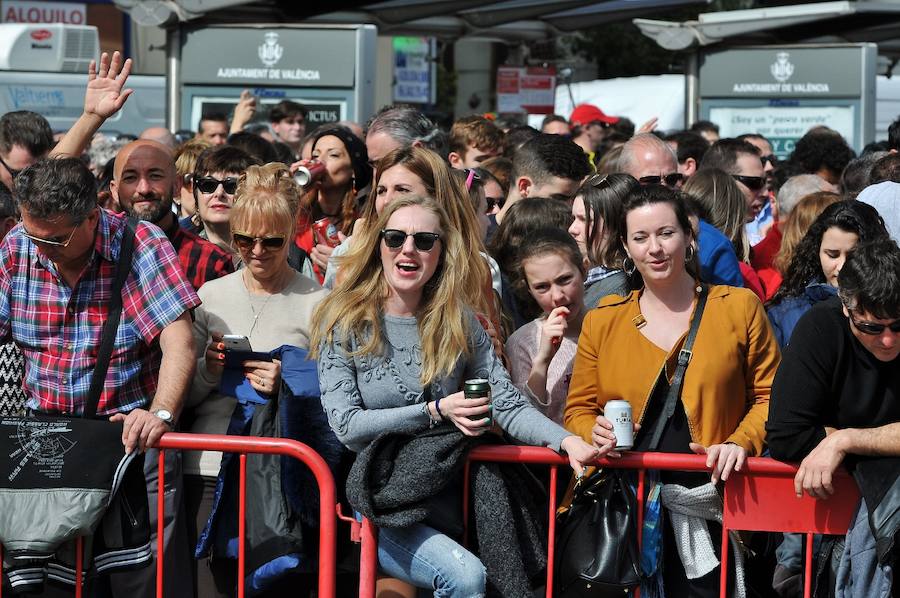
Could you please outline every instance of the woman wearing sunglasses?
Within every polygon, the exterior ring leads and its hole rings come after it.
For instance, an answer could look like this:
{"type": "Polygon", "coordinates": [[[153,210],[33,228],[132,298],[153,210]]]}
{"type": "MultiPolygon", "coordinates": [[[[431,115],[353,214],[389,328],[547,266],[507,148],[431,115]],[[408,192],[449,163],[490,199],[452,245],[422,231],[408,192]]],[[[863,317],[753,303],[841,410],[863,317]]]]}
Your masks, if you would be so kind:
{"type": "MultiPolygon", "coordinates": [[[[194,333],[198,359],[198,365],[187,406],[193,413],[191,432],[225,434],[237,399],[220,391],[227,351],[222,335],[246,336],[253,351],[267,353],[285,344],[309,349],[311,314],[326,293],[318,283],[300,274],[290,266],[287,259],[298,208],[299,190],[283,164],[273,163],[262,166],[251,166],[240,178],[230,215],[232,242],[243,263],[243,269],[205,284],[198,291],[203,303],[195,312],[194,333]]],[[[184,465],[190,522],[196,521],[200,530],[208,517],[221,454],[216,452],[185,452],[184,465]]],[[[263,398],[280,390],[281,363],[276,360],[247,360],[242,363],[242,374],[247,384],[263,398]]],[[[216,588],[208,563],[202,562],[198,568],[200,596],[214,596],[224,593],[225,587],[216,588]]],[[[216,575],[218,583],[227,587],[229,577],[216,575]]]]}
{"type": "MultiPolygon", "coordinates": [[[[480,436],[489,430],[491,420],[521,442],[566,451],[572,466],[578,470],[598,452],[539,413],[511,382],[467,301],[466,246],[462,232],[454,227],[443,207],[433,200],[407,196],[393,201],[356,238],[343,266],[345,279],[320,305],[315,314],[313,345],[317,351],[322,400],[330,423],[339,440],[357,453],[385,433],[400,431],[414,435],[434,429],[463,437],[480,436]],[[461,391],[465,379],[485,378],[490,381],[490,398],[465,398],[461,391]]],[[[485,594],[486,570],[477,557],[448,536],[421,522],[399,527],[381,527],[379,537],[379,564],[384,572],[442,597],[471,597],[485,594]]],[[[459,503],[442,491],[434,503],[451,505],[459,503]]],[[[442,510],[429,520],[453,518],[442,510]]]]}
{"type": "Polygon", "coordinates": [[[768,305],[768,315],[780,346],[784,348],[789,342],[794,328],[802,316],[816,303],[833,297],[837,294],[838,276],[848,254],[857,244],[871,241],[888,234],[880,216],[874,208],[855,199],[831,204],[822,211],[795,249],[781,286],[768,305]]]}

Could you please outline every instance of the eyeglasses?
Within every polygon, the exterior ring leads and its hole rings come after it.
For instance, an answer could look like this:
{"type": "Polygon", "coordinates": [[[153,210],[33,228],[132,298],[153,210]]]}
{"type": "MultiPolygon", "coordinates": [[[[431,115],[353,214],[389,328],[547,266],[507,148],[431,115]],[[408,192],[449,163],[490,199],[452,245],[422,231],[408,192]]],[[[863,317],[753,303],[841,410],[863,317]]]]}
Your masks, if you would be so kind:
{"type": "Polygon", "coordinates": [[[434,246],[435,242],[439,240],[441,236],[436,233],[425,232],[409,233],[400,230],[392,229],[385,229],[381,231],[381,236],[384,241],[386,246],[390,249],[400,249],[404,244],[407,237],[413,237],[415,248],[420,251],[430,251],[434,246]]]}
{"type": "Polygon", "coordinates": [[[748,176],[736,174],[731,174],[733,179],[745,185],[749,189],[753,191],[759,191],[765,186],[766,182],[765,177],[760,177],[748,176]]]}
{"type": "Polygon", "coordinates": [[[9,166],[1,157],[0,160],[0,164],[9,172],[12,179],[15,180],[20,173],[21,173],[23,169],[14,169],[9,166]]]}
{"type": "Polygon", "coordinates": [[[35,236],[29,233],[23,229],[23,235],[33,242],[38,244],[62,248],[68,247],[72,240],[81,223],[77,223],[64,241],[61,236],[50,239],[47,239],[35,236]]]}
{"type": "Polygon", "coordinates": [[[505,198],[502,197],[498,198],[486,197],[487,209],[487,213],[490,213],[493,209],[498,208],[502,208],[505,202],[505,198]]]}
{"type": "Polygon", "coordinates": [[[223,180],[221,180],[211,177],[200,177],[195,179],[195,185],[199,191],[206,194],[210,194],[215,192],[219,185],[222,185],[224,192],[229,195],[233,195],[236,191],[238,184],[238,179],[234,177],[229,177],[223,180]]]}
{"type": "Polygon", "coordinates": [[[232,236],[234,241],[238,248],[245,251],[250,250],[259,242],[264,250],[277,250],[282,248],[285,243],[285,238],[282,234],[268,237],[254,237],[245,233],[233,232],[232,236]]]}
{"type": "Polygon", "coordinates": [[[664,175],[650,175],[642,177],[638,179],[639,183],[643,185],[662,184],[669,187],[674,187],[679,183],[683,181],[684,175],[680,173],[671,173],[664,175]]]}
{"type": "Polygon", "coordinates": [[[765,155],[760,157],[761,163],[765,168],[766,162],[770,163],[773,167],[777,166],[777,158],[774,154],[765,155]]]}
{"type": "Polygon", "coordinates": [[[851,312],[848,311],[850,319],[854,327],[862,333],[868,335],[878,335],[884,332],[887,327],[894,333],[900,333],[900,320],[896,320],[890,324],[886,324],[864,321],[859,321],[854,318],[851,312]]]}

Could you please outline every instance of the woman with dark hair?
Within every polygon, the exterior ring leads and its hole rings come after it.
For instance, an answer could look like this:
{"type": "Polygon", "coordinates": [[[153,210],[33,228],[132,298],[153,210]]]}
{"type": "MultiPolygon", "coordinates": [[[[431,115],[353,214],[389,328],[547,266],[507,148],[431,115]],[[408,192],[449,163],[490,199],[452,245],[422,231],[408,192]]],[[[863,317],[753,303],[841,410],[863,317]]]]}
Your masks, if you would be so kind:
{"type": "Polygon", "coordinates": [[[324,173],[318,181],[306,189],[306,194],[301,201],[295,241],[298,246],[309,254],[320,283],[323,282],[328,260],[336,244],[335,237],[349,235],[357,216],[357,191],[367,186],[371,180],[372,170],[367,161],[366,147],[361,140],[345,127],[333,127],[317,131],[312,150],[312,160],[325,165],[324,173]],[[325,234],[317,233],[314,224],[324,220],[325,234]]]}
{"type": "Polygon", "coordinates": [[[596,174],[588,178],[576,194],[572,207],[573,222],[568,230],[577,243],[586,261],[588,269],[585,284],[585,306],[595,307],[603,297],[612,294],[626,296],[630,290],[628,279],[621,266],[625,255],[619,239],[623,236],[619,228],[624,198],[640,185],[632,175],[618,173],[605,175],[596,174]]]}
{"type": "MultiPolygon", "coordinates": [[[[746,458],[763,452],[770,388],[781,356],[760,302],[750,290],[722,285],[704,286],[695,275],[696,250],[693,244],[693,229],[681,194],[658,184],[640,187],[624,201],[622,224],[626,270],[634,270],[642,286],[625,297],[608,296],[584,317],[565,413],[565,426],[599,448],[602,455],[620,457],[612,424],[603,414],[608,401],[625,400],[632,406],[635,429],[634,450],[705,454],[713,485],[743,467],[746,458]],[[670,386],[696,312],[701,311],[690,359],[679,388],[670,396],[670,386]]],[[[656,533],[662,552],[660,568],[644,573],[664,585],[668,596],[719,596],[718,563],[710,562],[707,574],[688,580],[671,525],[643,529],[645,547],[650,533],[656,533]]],[[[668,496],[708,506],[715,513],[715,491],[706,475],[660,471],[663,509],[675,508],[668,496]]],[[[712,538],[722,537],[716,523],[709,522],[712,538]]]]}
{"type": "Polygon", "coordinates": [[[838,284],[838,274],[849,252],[859,243],[871,241],[888,234],[880,216],[874,208],[855,199],[832,204],[825,208],[796,247],[780,288],[768,306],[768,315],[780,347],[787,346],[796,323],[813,305],[836,295],[838,284]]]}

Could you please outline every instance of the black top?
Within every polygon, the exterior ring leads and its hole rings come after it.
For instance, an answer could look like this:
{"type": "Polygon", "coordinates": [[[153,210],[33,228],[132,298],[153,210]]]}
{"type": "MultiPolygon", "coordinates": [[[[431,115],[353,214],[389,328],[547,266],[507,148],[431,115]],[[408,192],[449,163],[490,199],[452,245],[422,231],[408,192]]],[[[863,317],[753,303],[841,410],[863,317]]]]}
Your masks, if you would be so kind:
{"type": "Polygon", "coordinates": [[[900,358],[887,362],[880,361],[855,338],[837,297],[812,307],[799,321],[786,348],[772,388],[767,426],[767,440],[772,457],[786,461],[800,461],[811,452],[825,436],[825,426],[841,429],[855,427],[870,428],[900,421],[900,358]]]}

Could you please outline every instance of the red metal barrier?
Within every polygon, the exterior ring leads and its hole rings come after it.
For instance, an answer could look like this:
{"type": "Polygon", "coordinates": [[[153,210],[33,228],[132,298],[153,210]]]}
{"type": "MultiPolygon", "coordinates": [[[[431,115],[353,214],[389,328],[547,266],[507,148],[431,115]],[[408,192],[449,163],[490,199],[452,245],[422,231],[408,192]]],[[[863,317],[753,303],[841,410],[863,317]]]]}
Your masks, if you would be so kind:
{"type": "MultiPolygon", "coordinates": [[[[721,596],[725,598],[727,589],[726,580],[728,565],[728,531],[735,530],[807,533],[806,568],[804,596],[809,598],[811,588],[812,534],[845,534],[859,500],[859,491],[853,479],[842,469],[833,478],[834,494],[829,500],[816,500],[805,495],[801,498],[796,497],[793,482],[797,467],[767,458],[749,458],[742,470],[731,475],[724,485],[724,497],[721,580],[721,596]]],[[[564,466],[564,481],[569,479],[568,458],[549,449],[536,447],[510,446],[479,447],[470,452],[466,466],[463,499],[464,518],[468,520],[470,462],[477,461],[512,463],[542,464],[551,466],[549,492],[548,559],[546,597],[552,598],[555,551],[556,494],[560,465],[564,466]]],[[[644,489],[644,473],[647,469],[697,472],[708,471],[703,455],[634,452],[625,454],[619,459],[602,459],[596,462],[598,466],[638,470],[639,530],[642,524],[644,489]]],[[[375,576],[377,569],[377,532],[368,520],[363,520],[363,529],[369,528],[372,532],[363,534],[361,551],[360,598],[374,598],[375,576]]]]}
{"type": "MultiPolygon", "coordinates": [[[[334,598],[336,577],[336,493],[335,482],[328,466],[319,454],[302,443],[286,439],[176,433],[166,433],[156,447],[160,449],[159,461],[157,514],[158,518],[157,539],[163,538],[164,520],[164,487],[165,479],[164,466],[165,450],[205,450],[240,453],[239,536],[238,575],[238,597],[244,598],[245,549],[246,469],[246,454],[284,455],[300,460],[310,468],[316,479],[320,492],[319,529],[318,595],[322,598],[334,598]]],[[[76,542],[76,580],[75,597],[82,598],[82,542],[80,538],[76,542]]],[[[157,541],[157,579],[156,594],[158,598],[163,597],[163,541],[157,541]]]]}

